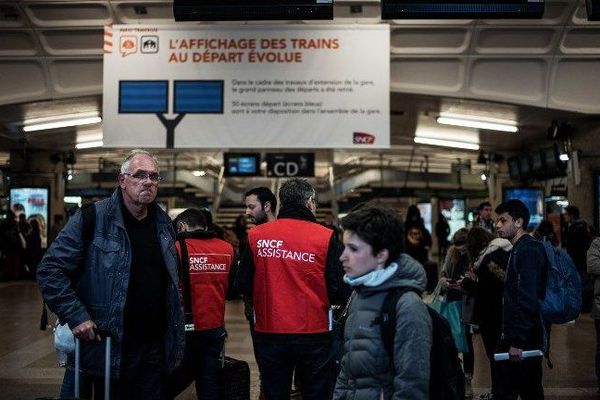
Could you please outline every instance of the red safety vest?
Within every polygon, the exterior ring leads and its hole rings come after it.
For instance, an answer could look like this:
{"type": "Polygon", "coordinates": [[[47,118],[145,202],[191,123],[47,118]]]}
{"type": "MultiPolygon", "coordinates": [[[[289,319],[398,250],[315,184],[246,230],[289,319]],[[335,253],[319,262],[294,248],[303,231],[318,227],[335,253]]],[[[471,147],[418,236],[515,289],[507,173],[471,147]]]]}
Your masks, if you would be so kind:
{"type": "Polygon", "coordinates": [[[313,334],[330,331],[330,306],[326,287],[325,270],[329,242],[333,231],[318,224],[302,220],[282,218],[256,227],[249,231],[249,243],[253,256],[255,267],[253,287],[253,296],[255,316],[255,331],[265,333],[313,334]]]}
{"type": "MultiPolygon", "coordinates": [[[[223,240],[216,238],[205,239],[185,238],[188,252],[191,296],[194,330],[208,330],[224,326],[225,303],[229,280],[229,274],[234,258],[234,251],[231,245],[223,240]]],[[[179,242],[176,242],[177,250],[181,259],[182,255],[179,242]]]]}

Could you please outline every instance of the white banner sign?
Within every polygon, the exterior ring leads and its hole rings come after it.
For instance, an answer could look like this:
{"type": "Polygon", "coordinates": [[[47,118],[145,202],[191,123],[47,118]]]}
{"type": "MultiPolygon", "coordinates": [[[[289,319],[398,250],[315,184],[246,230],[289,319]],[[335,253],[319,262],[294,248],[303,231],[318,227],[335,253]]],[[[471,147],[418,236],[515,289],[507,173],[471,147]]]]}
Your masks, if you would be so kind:
{"type": "Polygon", "coordinates": [[[389,98],[390,36],[388,25],[358,26],[248,26],[188,27],[115,25],[105,29],[103,113],[104,145],[108,147],[235,148],[387,148],[390,144],[389,98]]]}

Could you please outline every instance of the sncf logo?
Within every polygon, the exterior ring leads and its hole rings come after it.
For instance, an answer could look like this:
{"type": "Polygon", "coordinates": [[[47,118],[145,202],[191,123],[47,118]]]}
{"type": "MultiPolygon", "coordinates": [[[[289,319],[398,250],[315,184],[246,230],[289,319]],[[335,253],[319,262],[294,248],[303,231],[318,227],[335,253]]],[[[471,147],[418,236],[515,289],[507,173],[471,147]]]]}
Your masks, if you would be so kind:
{"type": "Polygon", "coordinates": [[[362,132],[353,132],[353,144],[374,144],[375,140],[375,136],[371,134],[362,132]]]}

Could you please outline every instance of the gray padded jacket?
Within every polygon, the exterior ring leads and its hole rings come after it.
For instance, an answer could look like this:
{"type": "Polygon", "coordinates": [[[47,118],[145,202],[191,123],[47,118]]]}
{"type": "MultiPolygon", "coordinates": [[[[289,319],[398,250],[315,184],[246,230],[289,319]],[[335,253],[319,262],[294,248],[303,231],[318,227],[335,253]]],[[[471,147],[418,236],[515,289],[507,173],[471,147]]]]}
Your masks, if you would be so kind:
{"type": "Polygon", "coordinates": [[[587,272],[593,275],[595,279],[594,286],[594,298],[591,313],[591,317],[595,319],[600,319],[600,237],[596,237],[592,242],[587,252],[587,272]]]}
{"type": "Polygon", "coordinates": [[[391,367],[389,358],[384,347],[378,318],[384,301],[389,289],[396,287],[412,287],[424,292],[426,285],[426,275],[422,265],[409,256],[404,254],[396,262],[399,266],[395,274],[379,286],[375,287],[357,286],[350,305],[344,333],[345,341],[345,354],[342,359],[341,370],[337,380],[333,400],[383,400],[394,399],[427,400],[429,396],[430,352],[432,341],[432,330],[430,317],[425,305],[417,294],[413,292],[405,293],[399,300],[396,307],[397,314],[396,333],[394,343],[394,368],[391,367]]]}

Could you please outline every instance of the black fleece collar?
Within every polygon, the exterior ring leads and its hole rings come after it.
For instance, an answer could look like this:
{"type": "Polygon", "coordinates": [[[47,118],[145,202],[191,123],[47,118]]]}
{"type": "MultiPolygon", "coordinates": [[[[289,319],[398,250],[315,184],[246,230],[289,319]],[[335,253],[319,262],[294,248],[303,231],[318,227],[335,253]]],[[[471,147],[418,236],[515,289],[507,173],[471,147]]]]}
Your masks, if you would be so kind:
{"type": "Polygon", "coordinates": [[[194,230],[196,231],[186,232],[181,232],[177,234],[177,239],[209,239],[216,238],[217,234],[213,231],[207,230],[194,230]]]}
{"type": "Polygon", "coordinates": [[[286,218],[302,220],[316,223],[316,218],[310,209],[304,206],[297,206],[293,207],[282,207],[279,212],[278,218],[286,218]]]}

